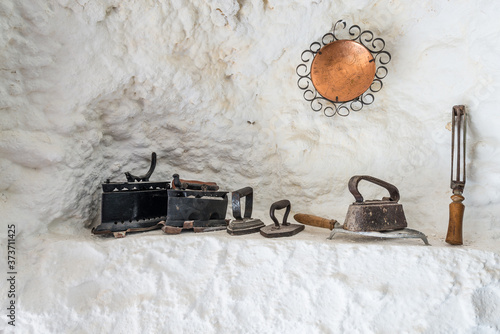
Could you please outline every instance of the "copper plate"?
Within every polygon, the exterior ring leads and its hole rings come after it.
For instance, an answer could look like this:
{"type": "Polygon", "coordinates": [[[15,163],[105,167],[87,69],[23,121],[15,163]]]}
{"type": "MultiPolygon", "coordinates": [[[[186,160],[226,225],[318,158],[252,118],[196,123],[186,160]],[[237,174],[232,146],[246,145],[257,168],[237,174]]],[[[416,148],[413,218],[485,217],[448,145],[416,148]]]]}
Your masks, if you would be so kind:
{"type": "Polygon", "coordinates": [[[351,40],[337,40],[323,47],[317,54],[312,62],[311,73],[311,78],[314,86],[318,92],[322,96],[334,102],[344,102],[352,100],[364,93],[371,85],[375,76],[376,68],[374,58],[368,49],[359,43],[351,40]]]}

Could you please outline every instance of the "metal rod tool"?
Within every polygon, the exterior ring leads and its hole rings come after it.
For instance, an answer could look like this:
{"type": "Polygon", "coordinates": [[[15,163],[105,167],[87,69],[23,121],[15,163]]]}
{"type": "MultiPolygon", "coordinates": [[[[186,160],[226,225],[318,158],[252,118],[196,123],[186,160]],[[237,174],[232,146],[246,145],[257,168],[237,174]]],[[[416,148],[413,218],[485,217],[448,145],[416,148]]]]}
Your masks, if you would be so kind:
{"type": "Polygon", "coordinates": [[[464,190],[466,178],[466,166],[465,162],[466,150],[466,115],[465,106],[461,105],[453,106],[452,113],[452,139],[451,162],[451,179],[450,186],[453,191],[451,198],[453,202],[449,206],[449,224],[446,238],[446,242],[453,245],[463,245],[462,229],[464,212],[465,206],[461,203],[465,199],[462,195],[464,190]]]}

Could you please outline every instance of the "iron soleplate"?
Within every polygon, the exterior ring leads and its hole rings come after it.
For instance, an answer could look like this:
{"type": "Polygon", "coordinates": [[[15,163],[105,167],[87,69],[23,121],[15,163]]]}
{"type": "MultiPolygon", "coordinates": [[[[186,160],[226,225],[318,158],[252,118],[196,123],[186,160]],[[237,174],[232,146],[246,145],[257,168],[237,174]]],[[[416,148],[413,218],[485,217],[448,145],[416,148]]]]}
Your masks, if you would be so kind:
{"type": "Polygon", "coordinates": [[[294,224],[286,224],[288,225],[281,224],[279,228],[273,224],[274,225],[269,225],[264,227],[260,229],[260,234],[265,237],[269,238],[286,237],[295,235],[302,231],[305,227],[304,225],[294,224]]]}
{"type": "Polygon", "coordinates": [[[239,219],[231,221],[227,227],[227,232],[231,235],[242,235],[260,232],[258,231],[266,225],[259,219],[247,218],[242,218],[244,219],[239,219]]]}

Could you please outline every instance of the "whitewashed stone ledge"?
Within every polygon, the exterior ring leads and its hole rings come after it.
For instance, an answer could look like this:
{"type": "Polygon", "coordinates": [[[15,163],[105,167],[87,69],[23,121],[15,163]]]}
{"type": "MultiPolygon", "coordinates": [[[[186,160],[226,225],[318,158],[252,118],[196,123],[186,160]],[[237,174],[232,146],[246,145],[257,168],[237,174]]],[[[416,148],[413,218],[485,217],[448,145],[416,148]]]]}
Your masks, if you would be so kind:
{"type": "Polygon", "coordinates": [[[354,333],[497,333],[500,329],[500,253],[476,249],[472,246],[452,247],[431,236],[429,240],[433,246],[425,246],[421,240],[403,240],[355,239],[339,236],[327,241],[328,230],[306,227],[305,231],[291,238],[266,239],[257,234],[235,237],[222,231],[198,234],[188,232],[173,236],[165,235],[160,231],[129,235],[122,239],[71,235],[62,233],[42,235],[18,244],[25,249],[20,255],[19,298],[18,330],[24,333],[319,333],[341,332],[354,333]]]}

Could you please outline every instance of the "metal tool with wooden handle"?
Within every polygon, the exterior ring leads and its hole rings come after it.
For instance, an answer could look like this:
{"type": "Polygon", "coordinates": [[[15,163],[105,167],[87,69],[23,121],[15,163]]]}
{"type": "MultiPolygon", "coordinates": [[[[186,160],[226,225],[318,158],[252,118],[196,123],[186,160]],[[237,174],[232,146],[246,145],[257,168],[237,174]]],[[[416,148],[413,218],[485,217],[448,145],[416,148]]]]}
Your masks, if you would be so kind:
{"type": "Polygon", "coordinates": [[[316,216],[307,214],[303,214],[299,213],[294,215],[294,219],[298,222],[307,225],[319,227],[323,228],[327,228],[331,230],[333,230],[334,226],[337,221],[333,219],[331,220],[316,216]]]}
{"type": "Polygon", "coordinates": [[[451,198],[453,201],[449,206],[449,224],[446,238],[446,242],[453,245],[463,245],[462,232],[463,218],[465,206],[461,202],[465,199],[462,195],[464,189],[466,177],[465,169],[466,139],[466,113],[464,105],[458,105],[453,107],[452,114],[452,151],[451,158],[452,162],[451,169],[451,188],[453,191],[451,198]]]}

